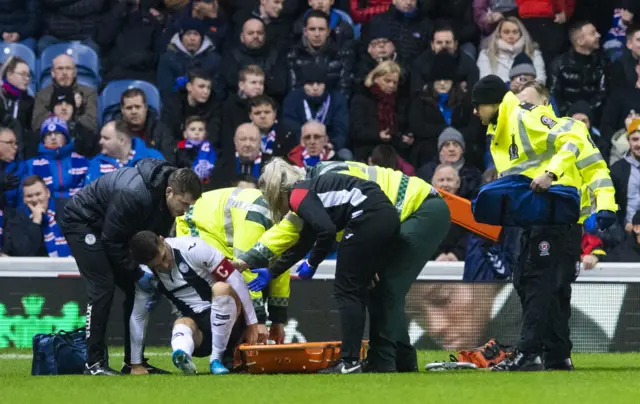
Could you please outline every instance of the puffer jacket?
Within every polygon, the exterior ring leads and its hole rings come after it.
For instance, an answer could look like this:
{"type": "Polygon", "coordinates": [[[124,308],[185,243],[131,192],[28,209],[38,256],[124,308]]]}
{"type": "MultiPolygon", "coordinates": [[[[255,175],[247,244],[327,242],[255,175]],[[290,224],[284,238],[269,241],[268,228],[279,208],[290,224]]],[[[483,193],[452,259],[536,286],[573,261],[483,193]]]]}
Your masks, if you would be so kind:
{"type": "Polygon", "coordinates": [[[40,4],[40,0],[0,0],[0,33],[9,32],[17,32],[20,36],[20,40],[35,36],[37,32],[39,19],[38,19],[40,4]]]}
{"type": "Polygon", "coordinates": [[[109,4],[109,0],[42,0],[43,34],[50,35],[63,40],[83,40],[91,37],[102,15],[106,10],[109,4]]]}
{"type": "Polygon", "coordinates": [[[102,176],[85,187],[66,205],[64,218],[61,223],[63,230],[93,231],[102,239],[108,259],[113,267],[133,273],[138,272],[138,266],[133,263],[128,244],[132,236],[143,230],[149,230],[162,235],[167,235],[172,226],[174,219],[168,209],[166,199],[166,191],[169,175],[177,169],[167,162],[155,159],[143,159],[133,167],[126,167],[102,176]]]}
{"type": "Polygon", "coordinates": [[[580,55],[572,48],[562,55],[553,63],[551,71],[552,83],[550,87],[551,95],[555,97],[559,109],[560,115],[565,115],[570,105],[578,100],[584,100],[589,103],[593,111],[598,111],[607,95],[608,87],[607,75],[609,68],[605,52],[597,51],[590,55],[580,55]]]}
{"type": "Polygon", "coordinates": [[[567,19],[572,15],[575,8],[576,0],[516,0],[516,4],[518,5],[518,11],[520,18],[554,18],[556,13],[564,12],[567,18],[567,19]]]}
{"type": "Polygon", "coordinates": [[[323,66],[326,72],[326,84],[329,91],[335,90],[340,91],[347,99],[350,95],[352,82],[354,59],[353,51],[347,47],[340,48],[329,38],[323,47],[318,50],[311,50],[304,37],[300,42],[290,48],[287,57],[287,64],[289,79],[289,90],[301,88],[302,84],[300,80],[302,71],[309,65],[313,63],[323,66]]]}

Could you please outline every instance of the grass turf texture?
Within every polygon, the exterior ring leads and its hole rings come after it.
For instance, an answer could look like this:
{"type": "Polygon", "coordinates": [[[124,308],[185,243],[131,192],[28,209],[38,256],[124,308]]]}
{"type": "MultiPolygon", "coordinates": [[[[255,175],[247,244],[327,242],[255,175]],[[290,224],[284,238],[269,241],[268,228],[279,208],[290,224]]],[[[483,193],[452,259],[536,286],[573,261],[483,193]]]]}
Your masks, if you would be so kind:
{"type": "MultiPolygon", "coordinates": [[[[465,370],[442,372],[423,372],[416,374],[312,375],[233,375],[213,376],[208,373],[208,360],[197,359],[196,364],[203,375],[188,377],[179,375],[128,377],[96,377],[74,376],[30,377],[31,362],[29,350],[0,350],[0,404],[39,403],[112,403],[116,404],[133,403],[254,403],[269,404],[292,403],[341,403],[427,403],[450,402],[475,403],[594,403],[604,404],[625,403],[640,403],[640,354],[576,354],[573,360],[578,369],[574,372],[499,373],[465,370]]],[[[151,363],[168,370],[177,371],[173,366],[167,349],[150,347],[151,363]]],[[[445,360],[449,354],[445,352],[420,352],[420,369],[424,369],[426,363],[445,360]]],[[[113,367],[121,362],[122,356],[116,356],[111,359],[113,367]]],[[[122,351],[114,347],[111,352],[115,354],[122,351]]]]}

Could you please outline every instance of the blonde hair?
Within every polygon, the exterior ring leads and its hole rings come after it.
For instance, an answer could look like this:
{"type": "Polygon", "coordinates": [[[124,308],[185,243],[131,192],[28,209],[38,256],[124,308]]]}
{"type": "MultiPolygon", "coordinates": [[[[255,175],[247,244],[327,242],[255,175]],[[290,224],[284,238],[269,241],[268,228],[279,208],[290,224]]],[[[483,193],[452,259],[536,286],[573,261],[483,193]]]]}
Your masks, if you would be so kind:
{"type": "Polygon", "coordinates": [[[400,66],[396,63],[392,61],[385,61],[378,64],[367,76],[364,83],[366,87],[371,87],[373,84],[375,79],[382,76],[389,74],[396,73],[399,75],[401,74],[401,70],[400,66]]]}
{"type": "Polygon", "coordinates": [[[275,156],[264,168],[262,174],[258,181],[258,187],[269,207],[274,223],[280,222],[289,210],[289,203],[288,201],[290,192],[295,183],[305,178],[304,171],[287,163],[284,159],[275,156]]]}
{"type": "Polygon", "coordinates": [[[530,35],[520,20],[516,17],[507,17],[500,21],[493,32],[489,37],[487,45],[487,54],[492,70],[495,71],[497,64],[499,50],[498,41],[500,38],[500,31],[504,23],[508,22],[518,26],[524,45],[523,51],[533,60],[534,58],[534,52],[539,46],[532,40],[530,35]]]}

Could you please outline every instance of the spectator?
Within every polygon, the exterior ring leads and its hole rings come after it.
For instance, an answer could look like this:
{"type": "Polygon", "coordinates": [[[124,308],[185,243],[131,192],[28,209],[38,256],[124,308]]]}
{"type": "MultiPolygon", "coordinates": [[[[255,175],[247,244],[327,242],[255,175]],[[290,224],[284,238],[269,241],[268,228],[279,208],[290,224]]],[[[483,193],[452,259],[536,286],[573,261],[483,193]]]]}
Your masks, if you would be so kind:
{"type": "Polygon", "coordinates": [[[584,123],[589,131],[591,138],[595,141],[597,145],[601,144],[600,131],[592,125],[593,119],[593,114],[590,106],[588,102],[583,100],[579,100],[571,105],[567,113],[567,116],[584,123]]]}
{"type": "Polygon", "coordinates": [[[462,89],[466,91],[472,89],[479,78],[479,70],[474,59],[464,52],[460,52],[458,48],[458,41],[451,26],[441,24],[436,26],[433,35],[430,48],[425,51],[418,57],[413,65],[411,77],[411,88],[414,93],[422,92],[425,88],[431,77],[431,71],[434,67],[437,54],[441,52],[446,52],[454,56],[455,62],[454,70],[455,76],[459,81],[462,89]]]}
{"type": "Polygon", "coordinates": [[[640,212],[640,119],[634,119],[628,130],[628,141],[630,149],[624,158],[614,164],[611,168],[611,177],[616,191],[615,195],[618,206],[618,214],[620,223],[624,225],[626,232],[631,232],[632,220],[636,212],[640,212]]]}
{"type": "MultiPolygon", "coordinates": [[[[24,60],[18,57],[10,57],[4,64],[0,70],[0,76],[2,79],[2,84],[0,92],[0,102],[2,102],[4,110],[9,112],[10,116],[19,122],[23,128],[29,128],[30,121],[34,108],[34,98],[28,94],[28,88],[31,77],[30,69],[24,60]]],[[[23,139],[27,148],[31,139],[23,139]]]]}
{"type": "Polygon", "coordinates": [[[19,156],[17,139],[13,131],[9,128],[0,126],[0,212],[3,207],[17,208],[21,202],[20,190],[19,188],[21,180],[26,176],[26,166],[19,156]]]}
{"type": "Polygon", "coordinates": [[[331,34],[334,38],[336,43],[339,47],[346,46],[352,46],[352,42],[354,39],[354,33],[353,28],[350,23],[342,19],[339,13],[333,7],[335,3],[335,0],[308,0],[310,8],[302,15],[298,19],[293,26],[293,30],[294,40],[299,40],[303,33],[306,17],[311,10],[315,10],[320,11],[329,16],[330,26],[329,26],[331,34]]]}
{"type": "Polygon", "coordinates": [[[632,110],[624,121],[625,126],[614,134],[611,141],[611,151],[608,162],[610,167],[614,165],[618,161],[624,158],[629,150],[628,131],[633,123],[634,120],[639,119],[640,121],[640,114],[632,110]]]}
{"type": "Polygon", "coordinates": [[[5,236],[2,250],[6,255],[18,257],[35,257],[39,256],[58,257],[69,257],[71,253],[57,220],[62,209],[57,204],[43,178],[37,175],[32,175],[24,179],[22,186],[23,200],[23,207],[16,210],[7,216],[3,224],[5,236]]]}
{"type": "Polygon", "coordinates": [[[608,98],[603,113],[601,126],[603,150],[601,150],[606,159],[610,156],[611,142],[615,133],[621,129],[625,128],[625,119],[634,112],[640,112],[640,63],[635,67],[638,74],[638,80],[634,86],[627,86],[621,87],[614,91],[608,98]]]}
{"type": "Polygon", "coordinates": [[[238,126],[234,137],[235,151],[235,155],[231,156],[223,156],[218,165],[217,163],[211,176],[210,189],[216,189],[230,186],[231,180],[240,174],[246,174],[258,179],[261,173],[263,166],[266,162],[261,151],[261,139],[259,129],[251,123],[245,123],[238,126]]]}
{"type": "Polygon", "coordinates": [[[480,78],[493,74],[497,75],[507,83],[509,80],[509,74],[515,59],[519,54],[524,52],[527,56],[533,60],[536,72],[537,81],[544,83],[546,79],[545,63],[536,43],[534,43],[521,21],[514,17],[507,17],[499,22],[497,28],[488,38],[486,49],[481,50],[477,62],[480,78]]]}
{"type": "Polygon", "coordinates": [[[565,24],[572,15],[574,10],[575,0],[516,0],[518,7],[518,14],[524,25],[529,32],[533,41],[539,45],[546,66],[550,66],[557,56],[565,51],[567,39],[565,24]]]}
{"type": "Polygon", "coordinates": [[[266,42],[270,47],[274,47],[280,51],[285,51],[289,44],[289,38],[292,26],[290,19],[286,16],[282,15],[283,11],[284,0],[259,0],[259,2],[251,2],[253,8],[248,13],[246,9],[237,13],[234,18],[236,27],[242,27],[242,24],[249,18],[257,18],[263,21],[265,25],[266,42]]]}
{"type": "Polygon", "coordinates": [[[424,165],[418,169],[417,174],[419,177],[428,182],[435,181],[435,174],[438,167],[444,164],[448,165],[456,169],[458,182],[455,194],[465,198],[469,199],[480,184],[481,180],[481,173],[477,168],[472,166],[466,162],[463,156],[466,144],[462,134],[456,129],[449,127],[444,130],[440,135],[438,139],[439,158],[424,165]]]}
{"type": "Polygon", "coordinates": [[[233,138],[237,127],[243,123],[250,122],[250,99],[264,94],[264,72],[258,65],[249,65],[240,70],[238,85],[239,90],[230,94],[228,98],[224,103],[222,109],[222,118],[221,143],[219,147],[226,154],[227,149],[233,152],[233,138]]]}
{"type": "Polygon", "coordinates": [[[393,0],[367,0],[363,1],[357,0],[349,0],[349,13],[356,24],[363,24],[368,23],[373,17],[388,10],[393,0]]]}
{"type": "Polygon", "coordinates": [[[326,84],[329,91],[338,90],[346,97],[350,97],[353,62],[353,53],[350,48],[338,47],[329,35],[329,17],[321,11],[312,10],[307,15],[305,22],[304,34],[302,40],[291,47],[287,56],[287,65],[289,77],[289,89],[296,89],[302,87],[301,78],[302,72],[312,63],[321,64],[327,73],[327,79],[326,84]]]}
{"type": "Polygon", "coordinates": [[[331,161],[336,159],[336,154],[330,146],[329,139],[327,135],[326,127],[322,122],[311,120],[305,123],[301,129],[302,134],[300,138],[300,144],[291,150],[288,154],[288,160],[293,164],[299,167],[313,167],[322,161],[331,161]]]}
{"type": "Polygon", "coordinates": [[[406,175],[415,176],[415,172],[414,167],[401,157],[400,157],[392,145],[382,144],[375,147],[372,151],[368,159],[368,165],[375,165],[401,171],[406,175]]]}
{"type": "MultiPolygon", "coordinates": [[[[465,261],[466,253],[466,246],[469,233],[457,224],[452,224],[449,231],[432,259],[436,261],[447,261],[452,262],[465,261]]],[[[437,188],[448,192],[455,195],[457,194],[461,183],[457,169],[449,164],[441,164],[434,170],[432,185],[437,188]]]]}
{"type": "MultiPolygon", "coordinates": [[[[522,91],[523,87],[529,83],[536,82],[536,71],[532,60],[524,53],[520,53],[514,60],[512,67],[509,73],[510,82],[508,84],[509,89],[515,94],[518,94],[522,91]]],[[[554,98],[547,94],[547,102],[545,105],[550,103],[556,115],[559,115],[557,104],[554,98]]],[[[548,91],[545,87],[545,92],[548,93],[548,91]]]]}
{"type": "Polygon", "coordinates": [[[157,74],[157,83],[163,99],[176,88],[180,87],[178,79],[186,76],[187,72],[195,68],[199,68],[205,71],[213,80],[214,76],[218,71],[220,63],[220,57],[215,47],[210,39],[204,35],[204,28],[201,20],[192,18],[184,22],[181,32],[175,34],[172,38],[166,52],[159,59],[157,74]]]}
{"type": "MultiPolygon", "coordinates": [[[[609,59],[614,62],[622,56],[625,45],[627,42],[627,29],[634,24],[633,0],[622,0],[622,7],[613,9],[613,22],[611,27],[605,36],[603,47],[609,59]]],[[[612,75],[612,79],[616,78],[612,75]]],[[[635,81],[634,79],[631,83],[635,81]]]]}
{"type": "Polygon", "coordinates": [[[581,243],[581,262],[585,270],[592,270],[598,262],[606,259],[606,253],[604,248],[604,244],[602,239],[596,235],[596,228],[592,228],[588,223],[591,219],[587,219],[583,226],[583,231],[581,243]]]}
{"type": "Polygon", "coordinates": [[[38,16],[40,5],[39,0],[2,0],[0,3],[0,32],[2,36],[0,43],[20,43],[35,51],[35,37],[39,29],[38,16]]]}
{"type": "Polygon", "coordinates": [[[569,33],[572,44],[572,48],[557,59],[554,63],[551,70],[551,82],[550,91],[556,100],[561,115],[566,115],[571,103],[582,99],[588,101],[594,114],[594,124],[599,124],[599,119],[602,112],[601,106],[607,94],[608,62],[603,52],[599,50],[600,46],[600,35],[592,24],[588,22],[578,22],[572,26],[569,33]]]}
{"type": "Polygon", "coordinates": [[[472,6],[473,0],[450,0],[443,2],[435,2],[434,6],[429,13],[433,20],[443,20],[452,27],[455,33],[455,37],[460,44],[460,48],[463,53],[467,54],[470,58],[475,60],[477,56],[476,44],[479,36],[479,30],[474,21],[473,7],[472,6]]]}
{"type": "Polygon", "coordinates": [[[249,115],[251,123],[259,128],[261,139],[261,151],[267,160],[272,156],[284,157],[295,147],[298,141],[296,135],[282,125],[278,125],[276,118],[277,114],[277,107],[275,101],[267,95],[261,95],[251,98],[249,105],[250,112],[249,115]]]}
{"type": "Polygon", "coordinates": [[[54,198],[69,198],[76,194],[86,183],[86,178],[89,161],[83,156],[75,153],[75,145],[70,136],[68,127],[64,121],[57,117],[51,117],[44,121],[40,132],[42,140],[39,146],[38,155],[34,158],[27,161],[26,176],[37,175],[43,178],[54,198]]]}
{"type": "MultiPolygon", "coordinates": [[[[416,56],[418,56],[422,50],[427,48],[433,26],[431,20],[426,17],[421,11],[428,11],[426,10],[418,10],[417,0],[393,0],[392,4],[387,11],[377,15],[372,18],[369,26],[384,25],[389,29],[390,35],[389,39],[394,42],[398,58],[398,62],[403,65],[410,65],[416,56]]],[[[370,42],[367,35],[365,35],[366,43],[370,42]]]]}
{"type": "MultiPolygon", "coordinates": [[[[398,63],[395,45],[391,39],[391,34],[388,26],[376,26],[370,26],[369,32],[367,36],[369,40],[366,53],[362,53],[359,55],[354,74],[355,92],[361,91],[367,76],[378,64],[384,61],[393,61],[398,63]]],[[[408,81],[409,69],[401,68],[399,90],[401,94],[405,93],[402,88],[408,87],[408,81]]]]}
{"type": "Polygon", "coordinates": [[[239,71],[251,65],[258,66],[262,70],[263,82],[267,93],[271,96],[281,100],[286,92],[286,71],[282,66],[284,62],[284,52],[280,52],[278,48],[265,42],[265,26],[262,20],[251,16],[243,25],[239,44],[230,47],[223,56],[221,70],[227,92],[234,95],[238,90],[239,71]]]}
{"type": "Polygon", "coordinates": [[[192,116],[187,118],[184,125],[183,140],[178,143],[176,154],[176,165],[180,168],[192,168],[204,184],[208,184],[217,159],[217,153],[206,138],[207,134],[206,127],[206,121],[198,116],[192,116]]]}
{"type": "Polygon", "coordinates": [[[212,95],[212,81],[209,75],[204,71],[197,69],[188,72],[188,81],[185,89],[175,94],[171,94],[171,98],[163,102],[162,120],[169,129],[171,134],[175,135],[184,132],[186,128],[184,126],[188,117],[197,116],[206,121],[207,138],[213,146],[219,150],[220,142],[221,106],[212,95]]]}
{"type": "Polygon", "coordinates": [[[97,90],[77,83],[77,71],[76,66],[72,58],[66,54],[62,54],[53,59],[51,72],[52,78],[52,83],[48,86],[39,90],[36,96],[33,114],[31,121],[31,127],[34,131],[38,131],[45,119],[49,117],[50,113],[49,108],[51,98],[55,88],[60,87],[68,87],[72,89],[74,94],[76,120],[89,130],[93,131],[97,131],[97,90]]]}
{"type": "Polygon", "coordinates": [[[303,88],[292,91],[284,100],[283,109],[283,124],[288,130],[292,130],[298,140],[301,135],[301,129],[305,122],[313,120],[318,121],[324,125],[329,137],[329,147],[333,150],[340,151],[347,148],[348,138],[349,113],[347,103],[344,97],[338,91],[328,91],[325,84],[326,76],[322,66],[310,64],[302,72],[302,80],[303,88]]]}
{"type": "Polygon", "coordinates": [[[99,144],[101,149],[100,153],[90,161],[87,177],[87,183],[94,181],[101,176],[107,173],[115,171],[120,168],[125,167],[133,167],[137,161],[148,157],[160,159],[164,159],[161,153],[155,149],[146,147],[144,141],[130,134],[128,125],[123,121],[112,121],[105,124],[100,133],[100,140],[99,144]]]}
{"type": "Polygon", "coordinates": [[[118,2],[109,12],[105,13],[95,33],[95,40],[101,50],[101,73],[103,85],[113,80],[143,80],[152,83],[156,83],[156,70],[158,62],[158,54],[162,53],[161,37],[162,33],[162,27],[159,21],[148,11],[143,9],[138,0],[118,2]]]}
{"type": "Polygon", "coordinates": [[[75,152],[88,158],[94,157],[99,151],[99,137],[94,131],[90,130],[77,121],[75,111],[76,111],[75,102],[73,91],[70,87],[56,87],[52,94],[49,109],[51,115],[55,116],[66,122],[69,130],[70,137],[74,142],[75,148],[75,152]]]}
{"type": "Polygon", "coordinates": [[[29,158],[36,154],[38,139],[37,134],[34,135],[31,131],[24,131],[19,121],[13,118],[12,113],[14,111],[7,111],[4,103],[0,102],[0,128],[9,128],[13,132],[17,139],[18,155],[24,158],[29,158]],[[26,150],[26,144],[28,143],[31,150],[26,150]]]}
{"type": "Polygon", "coordinates": [[[64,1],[56,0],[42,0],[42,14],[43,24],[42,31],[43,35],[39,40],[37,46],[38,54],[41,54],[47,47],[61,42],[80,41],[85,45],[90,47],[99,53],[99,48],[91,38],[100,22],[101,18],[107,10],[110,2],[106,0],[68,0],[64,1]]]}
{"type": "Polygon", "coordinates": [[[608,254],[603,258],[608,262],[640,262],[640,212],[637,212],[633,217],[631,224],[631,234],[623,243],[616,247],[608,254]]]}
{"type": "Polygon", "coordinates": [[[413,162],[419,167],[435,158],[438,153],[438,137],[446,128],[451,126],[462,132],[471,147],[467,155],[477,154],[477,160],[480,160],[485,147],[486,139],[485,133],[473,111],[469,97],[461,88],[456,71],[456,64],[455,57],[447,52],[442,52],[435,55],[430,75],[425,83],[426,87],[412,102],[408,112],[409,132],[414,134],[415,140],[413,147],[413,162]]]}
{"type": "Polygon", "coordinates": [[[517,5],[515,0],[474,0],[473,5],[474,19],[481,31],[482,36],[489,36],[496,28],[498,23],[507,17],[517,17],[518,12],[517,5]]]}
{"type": "Polygon", "coordinates": [[[195,19],[200,20],[204,29],[204,33],[212,42],[217,49],[221,49],[228,34],[229,29],[227,15],[221,8],[218,1],[208,0],[185,0],[185,5],[172,20],[172,25],[167,32],[172,36],[177,32],[181,31],[184,24],[189,24],[188,20],[195,19]]]}
{"type": "Polygon", "coordinates": [[[366,78],[364,91],[355,95],[351,104],[350,115],[351,140],[353,144],[355,159],[359,161],[366,161],[375,147],[380,144],[391,144],[402,154],[410,154],[410,148],[413,143],[413,137],[406,132],[406,104],[402,98],[397,97],[397,92],[400,75],[400,66],[394,62],[386,61],[379,64],[366,78]]]}
{"type": "Polygon", "coordinates": [[[614,91],[620,88],[634,87],[640,76],[637,72],[636,68],[640,63],[640,22],[637,25],[631,26],[626,30],[626,49],[622,50],[620,58],[613,63],[611,74],[611,88],[614,91]]]}
{"type": "Polygon", "coordinates": [[[158,120],[156,115],[153,111],[149,111],[145,93],[136,87],[125,91],[121,96],[120,111],[122,116],[122,120],[128,127],[127,133],[143,140],[148,147],[154,148],[161,152],[165,159],[171,162],[173,161],[175,147],[178,141],[165,124],[158,120]]]}

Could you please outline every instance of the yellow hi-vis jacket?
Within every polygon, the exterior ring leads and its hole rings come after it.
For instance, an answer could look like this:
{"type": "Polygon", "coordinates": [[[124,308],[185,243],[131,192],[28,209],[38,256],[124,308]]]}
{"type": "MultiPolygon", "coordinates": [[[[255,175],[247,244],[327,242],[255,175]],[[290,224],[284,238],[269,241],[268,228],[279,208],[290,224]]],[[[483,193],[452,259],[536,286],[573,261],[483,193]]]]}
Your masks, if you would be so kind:
{"type": "MultiPolygon", "coordinates": [[[[176,219],[176,236],[188,235],[201,238],[224,254],[226,258],[233,259],[251,248],[273,224],[267,205],[260,191],[255,189],[225,188],[204,193],[185,215],[176,219]]],[[[273,323],[286,323],[288,302],[290,294],[290,275],[288,271],[271,281],[268,300],[269,317],[273,323]]],[[[263,324],[266,320],[266,312],[262,292],[250,292],[259,321],[263,324]]],[[[257,275],[248,270],[243,273],[246,282],[255,279],[257,275]]]]}
{"type": "MultiPolygon", "coordinates": [[[[520,174],[533,179],[547,171],[556,175],[558,180],[554,183],[567,186],[573,186],[580,192],[584,183],[597,197],[597,210],[617,210],[612,182],[606,164],[589,135],[588,130],[583,123],[570,118],[557,118],[549,106],[537,106],[520,102],[513,93],[507,92],[500,106],[497,124],[489,126],[487,133],[491,138],[490,150],[497,170],[500,176],[520,174]]],[[[580,201],[582,206],[585,200],[580,201]]]]}
{"type": "MultiPolygon", "coordinates": [[[[356,162],[322,162],[308,172],[307,178],[313,178],[329,172],[335,172],[354,176],[377,183],[397,209],[401,222],[407,219],[412,213],[416,211],[429,194],[438,194],[434,187],[417,177],[410,177],[399,171],[386,168],[368,165],[356,162]]],[[[303,226],[302,220],[290,211],[282,221],[263,234],[257,244],[245,254],[240,257],[252,267],[263,266],[269,262],[273,264],[275,260],[297,243],[303,226]]],[[[277,265],[271,269],[275,277],[285,266],[277,265]]],[[[342,238],[340,233],[338,239],[342,238]]]]}

